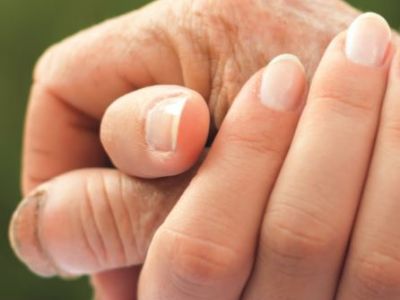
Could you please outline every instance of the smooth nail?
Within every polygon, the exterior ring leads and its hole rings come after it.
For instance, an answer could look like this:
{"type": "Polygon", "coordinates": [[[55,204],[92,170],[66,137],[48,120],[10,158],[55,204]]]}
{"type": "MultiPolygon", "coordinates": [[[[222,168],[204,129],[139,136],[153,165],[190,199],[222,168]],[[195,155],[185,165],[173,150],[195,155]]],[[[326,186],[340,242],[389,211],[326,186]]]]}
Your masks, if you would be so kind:
{"type": "Polygon", "coordinates": [[[146,119],[146,140],[150,148],[153,150],[165,152],[171,152],[176,150],[178,138],[180,121],[186,104],[188,99],[186,95],[182,95],[171,98],[165,99],[158,103],[148,111],[146,119]]]}
{"type": "Polygon", "coordinates": [[[345,52],[348,59],[355,63],[367,66],[380,66],[384,63],[391,40],[391,29],[386,20],[376,13],[365,13],[357,18],[351,25],[347,33],[345,52]]]}
{"type": "Polygon", "coordinates": [[[289,54],[284,54],[273,59],[265,69],[263,73],[261,84],[261,102],[270,109],[281,111],[293,111],[297,110],[302,106],[305,87],[306,83],[304,67],[296,56],[289,54]]]}

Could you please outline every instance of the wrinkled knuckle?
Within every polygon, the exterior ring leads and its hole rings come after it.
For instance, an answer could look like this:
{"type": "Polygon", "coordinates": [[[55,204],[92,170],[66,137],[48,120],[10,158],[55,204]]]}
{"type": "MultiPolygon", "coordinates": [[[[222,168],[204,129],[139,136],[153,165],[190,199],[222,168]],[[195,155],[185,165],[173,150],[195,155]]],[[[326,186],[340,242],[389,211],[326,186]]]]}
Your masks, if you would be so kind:
{"type": "Polygon", "coordinates": [[[119,194],[112,192],[109,187],[113,187],[118,188],[118,182],[112,181],[112,177],[100,171],[101,172],[86,177],[84,184],[84,188],[83,201],[80,202],[80,220],[84,237],[89,245],[98,245],[91,249],[98,260],[99,265],[104,266],[122,266],[127,264],[128,258],[128,252],[126,246],[130,241],[125,239],[117,224],[119,224],[112,202],[119,200],[114,197],[119,194]],[[113,253],[109,253],[109,249],[114,249],[113,253]]]}
{"type": "Polygon", "coordinates": [[[355,278],[364,294],[370,296],[376,297],[389,294],[394,291],[400,292],[400,262],[399,258],[382,253],[374,252],[370,252],[367,256],[356,259],[355,260],[353,272],[355,278]]]}
{"type": "MultiPolygon", "coordinates": [[[[252,128],[243,127],[242,130],[237,129],[233,130],[226,130],[224,133],[224,139],[226,143],[238,148],[251,154],[262,155],[268,155],[271,160],[275,160],[280,161],[283,155],[282,146],[272,132],[268,131],[258,130],[258,128],[250,129],[252,128]]],[[[253,124],[258,122],[255,120],[253,120],[253,124]]],[[[246,121],[242,122],[246,124],[246,121]]]]}
{"type": "Polygon", "coordinates": [[[265,62],[266,59],[264,51],[262,55],[253,51],[250,53],[242,40],[248,37],[248,31],[255,28],[248,24],[244,26],[239,25],[243,16],[249,16],[253,15],[253,10],[249,8],[249,1],[235,0],[209,1],[199,0],[191,1],[191,10],[188,14],[190,24],[195,24],[197,27],[189,26],[191,34],[200,32],[196,39],[197,41],[201,37],[202,42],[200,48],[202,48],[206,58],[207,58],[209,83],[208,90],[208,102],[212,119],[213,132],[219,129],[232,103],[244,84],[265,62]]]}
{"type": "Polygon", "coordinates": [[[166,258],[170,263],[170,269],[169,270],[172,284],[179,290],[185,294],[196,293],[206,288],[211,288],[222,281],[239,272],[243,272],[244,259],[240,257],[234,250],[211,241],[193,237],[183,233],[164,228],[158,231],[156,235],[165,252],[166,258]]]}
{"type": "Polygon", "coordinates": [[[225,47],[230,50],[225,53],[219,53],[210,58],[212,74],[210,76],[211,85],[210,89],[209,104],[210,109],[216,128],[220,128],[221,125],[239,91],[250,75],[244,71],[245,67],[240,62],[238,58],[241,54],[239,49],[233,49],[229,46],[225,47]]]}
{"type": "Polygon", "coordinates": [[[260,255],[265,255],[272,254],[275,261],[289,268],[287,271],[291,273],[290,268],[297,269],[301,266],[307,266],[309,262],[330,252],[336,241],[336,237],[332,234],[331,230],[322,226],[315,227],[315,222],[308,222],[304,220],[300,223],[293,220],[299,220],[299,218],[288,215],[277,216],[271,215],[262,232],[261,241],[263,251],[260,255]]]}
{"type": "MultiPolygon", "coordinates": [[[[241,28],[232,18],[233,13],[236,9],[232,3],[228,5],[219,2],[215,2],[218,7],[217,12],[209,14],[201,20],[205,28],[212,28],[205,32],[209,65],[209,80],[210,84],[209,101],[209,105],[211,113],[216,129],[219,129],[232,103],[244,84],[248,79],[257,69],[257,67],[250,68],[245,62],[252,60],[252,56],[246,55],[246,51],[240,42],[241,28]],[[218,47],[214,46],[218,43],[218,47]],[[232,14],[227,13],[232,11],[232,14]]],[[[224,1],[228,3],[233,1],[224,1]]]]}
{"type": "Polygon", "coordinates": [[[326,90],[315,93],[313,97],[314,98],[313,102],[319,109],[336,113],[343,116],[353,119],[364,119],[370,117],[375,114],[376,109],[373,101],[367,101],[363,95],[363,93],[354,93],[360,96],[354,96],[345,92],[347,91],[333,91],[326,90]]]}

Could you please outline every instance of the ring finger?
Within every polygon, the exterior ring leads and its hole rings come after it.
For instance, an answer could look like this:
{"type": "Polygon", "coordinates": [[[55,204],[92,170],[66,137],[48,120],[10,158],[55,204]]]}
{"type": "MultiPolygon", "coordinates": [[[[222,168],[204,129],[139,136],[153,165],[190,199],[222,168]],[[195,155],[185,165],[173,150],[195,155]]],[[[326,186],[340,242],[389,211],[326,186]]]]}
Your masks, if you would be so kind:
{"type": "Polygon", "coordinates": [[[329,46],[314,78],[307,104],[296,135],[271,196],[261,233],[258,257],[253,275],[249,283],[244,299],[332,299],[335,293],[336,284],[358,203],[361,194],[375,136],[381,104],[385,89],[390,57],[389,53],[391,37],[390,28],[382,18],[374,14],[365,14],[354,22],[347,33],[339,35],[329,46]]]}
{"type": "Polygon", "coordinates": [[[400,142],[400,78],[399,74],[400,54],[397,53],[393,63],[386,96],[381,118],[381,124],[374,155],[367,184],[355,229],[342,282],[338,299],[361,299],[365,300],[374,299],[400,299],[400,233],[399,229],[400,225],[399,215],[400,209],[399,194],[400,162],[399,158],[400,142]]]}

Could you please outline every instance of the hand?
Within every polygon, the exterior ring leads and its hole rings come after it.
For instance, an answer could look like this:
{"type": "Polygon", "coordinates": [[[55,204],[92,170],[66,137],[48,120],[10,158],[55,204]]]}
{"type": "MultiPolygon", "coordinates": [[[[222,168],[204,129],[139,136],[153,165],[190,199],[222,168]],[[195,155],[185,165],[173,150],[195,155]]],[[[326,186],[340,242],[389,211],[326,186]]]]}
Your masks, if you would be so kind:
{"type": "Polygon", "coordinates": [[[314,77],[308,98],[289,151],[286,155],[298,115],[290,111],[301,102],[300,87],[304,80],[295,61],[282,56],[271,63],[264,73],[263,79],[258,75],[244,87],[227,116],[209,154],[194,180],[157,232],[151,244],[142,273],[139,288],[139,299],[248,299],[400,299],[399,235],[398,200],[399,188],[396,180],[400,176],[399,147],[400,52],[398,50],[391,66],[394,49],[390,28],[382,18],[373,14],[366,14],[356,20],[348,30],[335,38],[328,48],[314,77]],[[262,109],[256,98],[267,105],[269,109],[262,109]]]}
{"type": "MultiPolygon", "coordinates": [[[[99,141],[98,134],[99,121],[108,105],[115,99],[136,88],[159,83],[183,84],[200,92],[208,102],[212,115],[212,127],[217,128],[234,97],[246,79],[276,53],[292,52],[300,56],[305,63],[308,74],[312,73],[328,41],[352,19],[356,12],[341,1],[300,1],[289,4],[271,0],[261,5],[259,1],[224,1],[212,2],[199,1],[160,1],[140,10],[97,26],[63,42],[47,51],[36,67],[35,76],[26,127],[23,169],[23,189],[25,195],[38,185],[68,171],[92,167],[104,167],[110,165],[99,141]],[[321,14],[324,18],[324,27],[319,23],[321,14]],[[293,26],[287,27],[287,22],[293,26]]],[[[170,205],[160,205],[160,211],[142,233],[147,241],[188,182],[189,173],[166,182],[177,192],[166,195],[163,180],[145,181],[128,177],[123,177],[136,188],[130,190],[136,200],[146,202],[150,190],[162,204],[166,197],[170,205]]],[[[32,214],[19,214],[19,219],[31,229],[16,236],[21,253],[22,246],[26,262],[32,267],[31,261],[27,262],[25,257],[32,257],[40,261],[36,240],[32,238],[38,224],[32,214]]],[[[98,171],[88,170],[68,174],[68,184],[58,185],[68,189],[64,197],[74,196],[77,201],[84,198],[83,186],[94,177],[98,189],[102,188],[103,182],[97,179],[98,171]]],[[[134,278],[137,272],[123,270],[103,274],[95,278],[102,291],[116,287],[115,278],[126,277],[128,272],[134,278]]],[[[152,177],[172,175],[182,172],[191,165],[182,164],[180,170],[169,170],[161,163],[148,166],[152,168],[152,174],[137,174],[152,177]]],[[[105,178],[115,183],[120,173],[106,171],[105,178]]],[[[60,212],[67,212],[74,202],[60,201],[60,212]]],[[[55,275],[53,270],[42,275],[55,275]]],[[[71,240],[66,239],[62,245],[68,244],[71,240]]],[[[61,239],[55,237],[55,245],[61,239]]],[[[138,207],[136,213],[142,213],[138,207]]]]}

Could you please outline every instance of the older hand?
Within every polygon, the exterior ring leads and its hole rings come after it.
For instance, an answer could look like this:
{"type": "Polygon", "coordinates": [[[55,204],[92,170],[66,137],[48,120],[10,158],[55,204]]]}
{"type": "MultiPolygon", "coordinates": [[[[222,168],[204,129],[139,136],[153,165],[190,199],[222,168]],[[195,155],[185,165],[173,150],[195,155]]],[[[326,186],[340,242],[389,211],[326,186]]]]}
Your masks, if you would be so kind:
{"type": "MultiPolygon", "coordinates": [[[[269,59],[281,52],[291,52],[298,55],[305,64],[308,75],[312,74],[329,40],[352,20],[357,12],[339,0],[279,1],[244,1],[166,0],[155,2],[142,9],[106,22],[66,40],[48,50],[36,67],[26,127],[23,168],[23,188],[25,195],[38,185],[67,172],[91,167],[102,168],[109,166],[109,158],[104,151],[98,135],[99,123],[107,107],[117,98],[135,89],[154,84],[174,84],[183,85],[197,91],[206,99],[211,112],[213,133],[219,127],[228,108],[245,81],[269,59]]],[[[141,235],[143,248],[137,251],[143,254],[155,230],[189,182],[193,172],[175,178],[146,181],[126,176],[115,170],[88,169],[66,174],[56,179],[56,192],[46,202],[58,203],[57,210],[60,214],[36,214],[37,210],[18,209],[11,230],[16,251],[25,263],[41,275],[50,276],[60,272],[86,274],[132,265],[132,261],[122,262],[114,257],[121,257],[121,248],[114,248],[117,230],[110,230],[110,208],[95,200],[91,211],[82,199],[90,199],[94,194],[87,193],[88,184],[95,191],[104,191],[107,186],[113,186],[106,198],[121,199],[120,191],[127,189],[131,199],[139,199],[130,207],[134,214],[153,213],[144,227],[136,227],[135,236],[127,239],[127,245],[141,235]],[[97,237],[88,244],[82,244],[83,230],[90,230],[94,224],[98,227],[97,237]],[[67,249],[73,249],[74,255],[63,257],[63,268],[51,266],[60,263],[56,258],[65,254],[67,249]],[[38,227],[44,227],[55,230],[47,236],[38,227]],[[90,265],[99,251],[105,257],[90,265]],[[149,197],[160,204],[146,207],[149,197]],[[87,214],[77,215],[77,207],[87,214]],[[75,261],[77,252],[82,260],[75,261]],[[64,228],[66,235],[58,235],[64,228]],[[101,239],[111,234],[114,238],[101,239]],[[87,254],[92,246],[94,253],[87,254]],[[76,270],[76,263],[82,268],[76,270]],[[65,218],[61,226],[60,218],[65,218]]],[[[143,122],[134,118],[131,123],[140,126],[133,130],[132,142],[132,161],[124,165],[118,162],[118,152],[113,155],[114,164],[127,174],[153,178],[179,174],[188,169],[198,156],[205,138],[203,132],[198,132],[197,143],[191,148],[186,147],[171,160],[162,160],[159,155],[134,145],[145,145],[143,137],[138,130],[143,122]]],[[[105,299],[123,291],[128,282],[136,278],[137,272],[133,268],[103,273],[95,277],[95,283],[105,299]]],[[[198,104],[200,96],[189,91],[189,95],[198,104]]],[[[40,189],[31,195],[41,194],[40,189]]]]}

